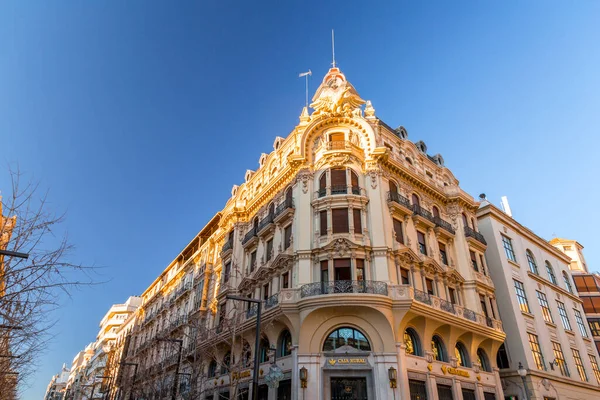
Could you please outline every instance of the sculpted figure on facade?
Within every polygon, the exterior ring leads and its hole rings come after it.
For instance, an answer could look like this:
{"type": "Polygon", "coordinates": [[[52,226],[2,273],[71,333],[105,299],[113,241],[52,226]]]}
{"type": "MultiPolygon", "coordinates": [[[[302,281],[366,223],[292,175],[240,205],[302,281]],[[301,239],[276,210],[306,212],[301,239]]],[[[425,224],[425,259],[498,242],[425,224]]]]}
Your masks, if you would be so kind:
{"type": "Polygon", "coordinates": [[[332,68],[324,78],[315,95],[310,106],[314,110],[312,117],[323,115],[332,116],[353,116],[353,111],[366,103],[360,97],[353,86],[348,82],[343,74],[336,68],[332,68]]]}

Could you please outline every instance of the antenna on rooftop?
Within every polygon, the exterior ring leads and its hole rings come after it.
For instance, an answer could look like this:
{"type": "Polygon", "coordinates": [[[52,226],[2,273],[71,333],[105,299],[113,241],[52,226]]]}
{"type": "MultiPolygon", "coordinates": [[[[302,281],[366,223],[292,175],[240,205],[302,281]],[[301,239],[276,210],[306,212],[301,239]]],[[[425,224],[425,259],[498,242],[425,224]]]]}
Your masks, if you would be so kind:
{"type": "Polygon", "coordinates": [[[335,53],[335,44],[334,31],[332,28],[332,57],[333,61],[332,64],[333,68],[336,68],[335,53]]]}
{"type": "Polygon", "coordinates": [[[308,76],[311,76],[312,74],[311,70],[310,69],[306,72],[301,73],[300,72],[299,77],[305,77],[305,87],[306,91],[305,96],[305,105],[307,109],[308,107],[308,76]]]}

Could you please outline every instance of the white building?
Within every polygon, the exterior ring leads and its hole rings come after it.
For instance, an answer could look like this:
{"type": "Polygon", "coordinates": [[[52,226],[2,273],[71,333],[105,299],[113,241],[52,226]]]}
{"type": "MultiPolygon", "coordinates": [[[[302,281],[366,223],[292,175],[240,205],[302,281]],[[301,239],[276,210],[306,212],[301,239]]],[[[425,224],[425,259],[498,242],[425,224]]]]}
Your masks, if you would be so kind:
{"type": "Polygon", "coordinates": [[[45,395],[44,400],[62,400],[65,394],[70,372],[70,371],[66,366],[66,364],[63,364],[61,372],[53,376],[49,384],[45,395]]]}
{"type": "Polygon", "coordinates": [[[486,259],[499,301],[498,306],[506,335],[506,342],[498,353],[497,362],[503,382],[505,396],[523,398],[525,394],[523,386],[525,381],[530,399],[600,399],[600,372],[598,368],[598,354],[586,324],[582,302],[575,290],[569,267],[571,259],[549,243],[485,200],[477,212],[479,228],[487,242],[486,259]],[[518,370],[525,376],[523,381],[518,370]]]}

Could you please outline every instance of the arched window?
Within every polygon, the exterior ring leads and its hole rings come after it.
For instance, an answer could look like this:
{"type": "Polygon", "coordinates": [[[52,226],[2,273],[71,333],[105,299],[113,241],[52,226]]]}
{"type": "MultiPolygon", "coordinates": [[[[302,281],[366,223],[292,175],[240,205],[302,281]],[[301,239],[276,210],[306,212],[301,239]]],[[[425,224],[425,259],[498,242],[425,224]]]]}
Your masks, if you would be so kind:
{"type": "Polygon", "coordinates": [[[448,362],[448,360],[444,344],[440,337],[438,335],[434,335],[432,338],[431,343],[432,350],[435,360],[446,362],[448,362]]]}
{"type": "Polygon", "coordinates": [[[351,181],[352,191],[353,194],[358,195],[360,194],[360,189],[359,185],[358,176],[353,170],[350,170],[351,181]]]}
{"type": "Polygon", "coordinates": [[[545,261],[546,270],[548,275],[549,279],[553,284],[558,285],[556,277],[554,273],[552,265],[547,261],[545,261]]]}
{"type": "Polygon", "coordinates": [[[272,217],[274,214],[274,209],[275,211],[274,204],[275,203],[271,203],[269,206],[268,211],[268,216],[272,217]]]}
{"type": "Polygon", "coordinates": [[[464,227],[468,227],[469,226],[468,221],[466,214],[462,213],[462,219],[464,227]]]}
{"type": "Polygon", "coordinates": [[[537,275],[539,275],[538,268],[534,257],[532,253],[528,248],[526,251],[526,255],[528,262],[529,268],[531,272],[537,275]]]}
{"type": "Polygon", "coordinates": [[[500,347],[497,353],[496,360],[498,368],[503,369],[510,368],[510,365],[506,349],[504,342],[500,347]]]}
{"type": "Polygon", "coordinates": [[[405,158],[405,160],[409,163],[407,164],[413,165],[413,164],[412,160],[408,157],[405,158]]]}
{"type": "Polygon", "coordinates": [[[208,377],[211,378],[215,377],[217,369],[217,364],[215,360],[213,360],[209,363],[208,368],[208,377]]]}
{"type": "Polygon", "coordinates": [[[327,173],[326,171],[322,173],[319,179],[319,191],[318,193],[319,197],[322,197],[326,195],[327,179],[327,173]]]}
{"type": "Polygon", "coordinates": [[[291,355],[292,339],[291,334],[288,330],[284,330],[281,334],[279,340],[278,353],[280,358],[281,357],[291,355]]]}
{"type": "Polygon", "coordinates": [[[448,356],[446,353],[446,346],[445,348],[444,343],[442,340],[438,335],[434,335],[431,339],[431,351],[433,352],[433,356],[436,360],[441,361],[448,362],[448,356]]]}
{"type": "Polygon", "coordinates": [[[323,351],[333,351],[343,346],[347,346],[364,351],[371,351],[371,347],[369,342],[365,336],[359,330],[349,327],[343,327],[335,330],[329,334],[323,345],[323,351]]]}
{"type": "Polygon", "coordinates": [[[221,365],[221,369],[220,371],[221,375],[226,374],[228,373],[230,365],[231,365],[231,352],[227,352],[225,356],[223,358],[221,365]]]}
{"type": "Polygon", "coordinates": [[[263,363],[268,361],[269,355],[268,357],[268,353],[270,349],[270,345],[268,340],[264,338],[262,338],[260,343],[259,358],[259,363],[263,363]]]}
{"type": "Polygon", "coordinates": [[[433,206],[432,209],[432,213],[435,219],[436,218],[440,218],[440,214],[439,209],[435,206],[433,206]]]}
{"type": "Polygon", "coordinates": [[[390,193],[398,193],[398,188],[396,184],[393,181],[389,181],[389,189],[390,193]]]}
{"type": "Polygon", "coordinates": [[[258,217],[255,217],[253,221],[253,227],[255,231],[257,230],[259,221],[258,222],[258,217]]]}
{"type": "Polygon", "coordinates": [[[419,197],[415,194],[413,193],[411,198],[413,206],[414,205],[420,206],[420,202],[419,197]]]}
{"type": "Polygon", "coordinates": [[[565,288],[571,293],[573,293],[573,291],[571,283],[567,273],[564,270],[562,273],[564,282],[565,284],[565,288]]]}
{"type": "Polygon", "coordinates": [[[409,354],[417,356],[422,356],[420,342],[419,338],[415,330],[411,328],[406,328],[404,335],[404,341],[406,348],[406,354],[409,354]]]}
{"type": "Polygon", "coordinates": [[[459,342],[457,342],[455,348],[455,356],[457,360],[457,364],[460,366],[466,367],[470,367],[471,365],[467,350],[466,349],[463,343],[459,342]]]}
{"type": "Polygon", "coordinates": [[[241,356],[242,356],[242,366],[245,367],[249,367],[253,364],[253,360],[251,348],[248,342],[244,341],[244,343],[241,356]]]}
{"type": "Polygon", "coordinates": [[[292,191],[292,187],[290,187],[286,190],[285,195],[285,199],[288,204],[292,201],[292,195],[293,195],[292,191]]]}
{"type": "Polygon", "coordinates": [[[487,372],[492,372],[491,366],[488,359],[487,355],[483,349],[479,348],[477,351],[477,360],[481,367],[481,369],[487,372]]]}

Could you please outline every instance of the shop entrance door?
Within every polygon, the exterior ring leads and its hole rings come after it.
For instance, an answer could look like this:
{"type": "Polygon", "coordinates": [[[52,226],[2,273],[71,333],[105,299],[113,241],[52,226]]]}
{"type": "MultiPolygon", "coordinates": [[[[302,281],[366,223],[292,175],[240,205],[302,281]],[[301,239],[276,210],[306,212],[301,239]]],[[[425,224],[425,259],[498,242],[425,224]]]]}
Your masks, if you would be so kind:
{"type": "Polygon", "coordinates": [[[353,378],[331,377],[331,400],[368,400],[366,377],[351,377],[353,378]]]}

